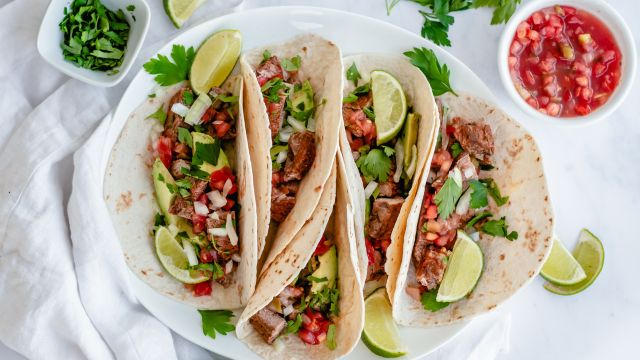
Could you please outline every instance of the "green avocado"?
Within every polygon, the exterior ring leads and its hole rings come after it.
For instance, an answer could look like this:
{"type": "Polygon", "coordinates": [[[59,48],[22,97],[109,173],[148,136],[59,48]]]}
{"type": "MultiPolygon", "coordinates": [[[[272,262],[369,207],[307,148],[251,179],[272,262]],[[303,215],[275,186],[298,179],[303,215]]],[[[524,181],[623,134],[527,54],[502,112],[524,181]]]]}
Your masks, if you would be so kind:
{"type": "Polygon", "coordinates": [[[310,117],[314,107],[314,95],[313,90],[308,80],[305,80],[300,88],[295,89],[291,96],[291,101],[292,115],[298,120],[302,121],[306,121],[310,117]]]}
{"type": "Polygon", "coordinates": [[[420,115],[415,113],[409,113],[407,116],[406,122],[404,126],[403,137],[404,163],[404,168],[406,169],[410,166],[412,159],[412,146],[416,144],[418,133],[418,128],[420,117],[420,115]]]}
{"type": "MultiPolygon", "coordinates": [[[[193,158],[198,158],[205,159],[208,157],[198,153],[198,148],[202,149],[202,146],[199,147],[198,144],[210,145],[214,145],[217,143],[219,150],[219,154],[215,164],[210,163],[205,160],[200,166],[200,170],[204,171],[210,174],[215,171],[223,168],[229,166],[229,162],[223,150],[219,146],[219,142],[209,135],[202,133],[196,132],[192,132],[191,134],[193,141],[193,158]]],[[[207,149],[209,148],[207,145],[207,149]]]]}
{"type": "Polygon", "coordinates": [[[162,213],[165,217],[168,224],[172,224],[177,225],[180,219],[177,215],[170,214],[168,210],[172,203],[177,193],[177,187],[174,179],[168,170],[160,160],[156,159],[152,168],[152,174],[156,195],[156,199],[162,213]]]}
{"type": "Polygon", "coordinates": [[[312,276],[316,278],[326,278],[328,281],[318,282],[312,282],[311,293],[317,293],[321,291],[326,287],[330,288],[334,286],[336,281],[338,270],[338,264],[335,244],[327,252],[318,257],[319,265],[317,269],[313,272],[312,276]]]}

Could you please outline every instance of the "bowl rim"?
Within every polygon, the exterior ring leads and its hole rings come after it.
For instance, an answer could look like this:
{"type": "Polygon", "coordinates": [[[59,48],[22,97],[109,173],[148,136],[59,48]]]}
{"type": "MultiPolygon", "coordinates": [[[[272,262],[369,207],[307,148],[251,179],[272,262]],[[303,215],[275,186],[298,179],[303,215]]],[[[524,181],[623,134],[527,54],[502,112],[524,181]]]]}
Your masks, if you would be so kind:
{"type": "MultiPolygon", "coordinates": [[[[69,0],[51,0],[42,18],[38,32],[36,43],[36,47],[42,59],[59,71],[71,77],[94,86],[105,87],[113,87],[122,81],[132,67],[141,49],[147,34],[150,25],[151,11],[145,0],[128,0],[128,2],[135,6],[135,12],[139,9],[145,16],[138,16],[131,26],[131,30],[135,26],[141,26],[139,39],[134,47],[129,47],[130,37],[124,57],[122,65],[118,68],[118,73],[109,76],[104,79],[94,78],[90,77],[83,73],[85,71],[92,71],[78,67],[65,67],[51,57],[49,53],[45,50],[44,43],[52,38],[51,29],[46,28],[48,18],[54,16],[53,12],[57,10],[61,3],[67,8],[69,0]]],[[[123,4],[127,2],[123,0],[123,4]]]]}
{"type": "Polygon", "coordinates": [[[631,32],[623,17],[609,4],[602,0],[538,0],[525,4],[515,12],[506,25],[500,38],[497,55],[499,74],[503,87],[516,104],[527,114],[532,117],[557,126],[579,127],[599,122],[608,117],[620,106],[632,88],[636,73],[637,54],[634,40],[631,32]],[[508,61],[509,48],[518,24],[538,10],[553,5],[565,5],[580,8],[591,13],[604,23],[611,32],[615,39],[625,60],[622,67],[621,81],[607,102],[587,115],[576,117],[554,117],[541,113],[529,105],[517,92],[509,72],[508,61]],[[596,11],[606,13],[606,18],[598,15],[596,11]]]}

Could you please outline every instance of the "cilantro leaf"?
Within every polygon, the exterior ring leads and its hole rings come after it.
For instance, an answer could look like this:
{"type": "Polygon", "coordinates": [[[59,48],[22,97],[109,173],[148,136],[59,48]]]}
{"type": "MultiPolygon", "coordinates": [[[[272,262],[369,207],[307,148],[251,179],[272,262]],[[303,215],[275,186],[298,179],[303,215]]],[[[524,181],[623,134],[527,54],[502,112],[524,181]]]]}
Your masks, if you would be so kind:
{"type": "Polygon", "coordinates": [[[364,108],[363,109],[364,114],[365,112],[366,117],[370,119],[371,120],[375,120],[375,114],[372,108],[370,107],[366,107],[364,108]]]}
{"type": "Polygon", "coordinates": [[[191,134],[189,130],[185,128],[181,127],[178,127],[178,140],[179,142],[188,146],[191,147],[193,142],[191,134]]]}
{"type": "Polygon", "coordinates": [[[210,176],[208,173],[200,169],[199,166],[195,165],[192,164],[191,168],[189,169],[185,167],[181,168],[181,170],[182,174],[202,180],[209,180],[210,176]]]}
{"type": "Polygon", "coordinates": [[[194,94],[190,91],[187,91],[183,92],[183,101],[184,105],[189,106],[190,106],[193,104],[194,100],[194,94]]]}
{"type": "Polygon", "coordinates": [[[504,237],[511,241],[518,239],[518,232],[514,231],[509,232],[504,215],[500,220],[492,220],[488,221],[481,226],[481,231],[487,234],[500,237],[504,237]]]}
{"type": "Polygon", "coordinates": [[[278,78],[273,78],[275,79],[270,80],[261,87],[261,92],[267,97],[268,101],[272,103],[276,103],[280,101],[280,95],[286,95],[286,91],[287,87],[284,83],[282,79],[278,78]],[[279,91],[281,90],[286,90],[283,92],[279,91]]]}
{"type": "Polygon", "coordinates": [[[458,157],[459,154],[463,152],[463,150],[458,142],[456,142],[452,144],[451,147],[452,156],[454,159],[458,157]]]}
{"type": "Polygon", "coordinates": [[[426,77],[430,84],[431,85],[434,96],[439,96],[448,92],[457,95],[449,83],[450,72],[446,64],[441,65],[432,49],[421,48],[415,48],[411,51],[404,52],[404,55],[408,57],[413,65],[419,68],[426,77]]]}
{"type": "Polygon", "coordinates": [[[157,54],[157,59],[152,58],[142,66],[150,75],[156,75],[154,78],[157,83],[163,86],[167,86],[175,84],[188,79],[188,74],[196,52],[192,46],[187,49],[181,45],[174,44],[170,55],[172,60],[161,54],[157,54]]]}
{"type": "Polygon", "coordinates": [[[454,210],[457,202],[462,194],[462,184],[460,171],[455,167],[453,176],[449,176],[440,190],[435,195],[433,199],[438,208],[438,213],[443,220],[446,220],[454,210]]]}
{"type": "Polygon", "coordinates": [[[343,98],[343,103],[349,103],[357,101],[358,97],[358,96],[352,93],[349,94],[343,98]]]}
{"type": "Polygon", "coordinates": [[[263,57],[263,62],[271,58],[272,55],[271,54],[269,50],[265,50],[262,55],[263,57]]]}
{"type": "Polygon", "coordinates": [[[126,8],[127,10],[131,12],[135,10],[135,6],[133,5],[128,5],[126,8]]]}
{"type": "Polygon", "coordinates": [[[481,179],[480,181],[486,185],[490,196],[492,197],[496,204],[496,205],[501,206],[507,203],[510,197],[506,196],[502,196],[500,191],[494,179],[492,178],[487,178],[485,179],[481,179]]]}
{"type": "Polygon", "coordinates": [[[437,311],[448,306],[450,304],[447,302],[439,302],[436,300],[437,296],[437,289],[434,289],[423,293],[421,297],[421,302],[423,305],[424,309],[433,312],[437,311]]]}
{"type": "Polygon", "coordinates": [[[327,282],[328,281],[327,277],[324,277],[320,278],[310,275],[305,278],[312,282],[317,283],[327,282]]]}
{"type": "Polygon", "coordinates": [[[336,325],[334,324],[330,324],[328,328],[326,342],[326,346],[331,350],[335,350],[336,346],[336,338],[335,340],[336,334],[336,325]]]}
{"type": "Polygon", "coordinates": [[[422,11],[418,12],[423,16],[424,22],[421,31],[422,36],[431,40],[437,45],[448,46],[452,46],[448,35],[449,26],[454,23],[454,17],[447,15],[439,15],[422,11]]]}
{"type": "Polygon", "coordinates": [[[295,320],[288,320],[287,323],[287,332],[290,333],[297,333],[299,330],[302,324],[302,319],[301,314],[297,314],[295,320]]]}
{"type": "Polygon", "coordinates": [[[520,4],[521,0],[474,0],[472,5],[474,8],[487,7],[495,8],[494,9],[491,21],[492,26],[493,25],[502,23],[506,23],[513,14],[518,4],[520,4]]]}
{"type": "Polygon", "coordinates": [[[391,161],[387,154],[381,149],[373,149],[365,155],[361,155],[356,164],[365,177],[372,180],[376,179],[380,182],[386,182],[391,168],[391,161]]]}
{"type": "Polygon", "coordinates": [[[346,78],[354,83],[354,86],[358,87],[358,80],[362,78],[356,66],[355,62],[347,69],[346,74],[346,78]]]}
{"type": "Polygon", "coordinates": [[[198,310],[202,319],[202,328],[205,335],[215,339],[216,337],[216,332],[222,335],[225,335],[235,330],[235,326],[229,320],[234,316],[233,312],[226,310],[198,310]]]}
{"type": "Polygon", "coordinates": [[[301,63],[301,56],[297,55],[290,59],[284,59],[281,61],[281,65],[283,69],[289,72],[291,72],[299,70],[301,63]]]}
{"type": "Polygon", "coordinates": [[[339,315],[339,309],[338,304],[340,292],[336,287],[324,287],[321,291],[312,294],[309,300],[308,306],[314,309],[319,309],[320,312],[330,312],[334,315],[339,315]]]}
{"type": "Polygon", "coordinates": [[[214,139],[214,143],[202,143],[196,142],[194,152],[193,150],[192,164],[196,165],[200,165],[204,162],[208,163],[212,165],[216,165],[218,161],[219,155],[221,150],[220,143],[218,139],[214,139]]]}
{"type": "Polygon", "coordinates": [[[467,227],[473,227],[475,224],[484,219],[492,216],[492,213],[486,211],[476,215],[467,223],[467,227]]]}
{"type": "Polygon", "coordinates": [[[395,153],[395,152],[394,148],[388,147],[390,146],[382,145],[382,148],[385,154],[390,157],[394,155],[395,153]]]}
{"type": "Polygon", "coordinates": [[[162,125],[164,126],[166,119],[167,114],[165,113],[163,109],[163,105],[159,105],[161,106],[152,114],[150,115],[145,119],[151,119],[149,118],[155,119],[162,125]]]}
{"type": "Polygon", "coordinates": [[[469,183],[471,190],[471,195],[470,208],[476,209],[485,207],[488,205],[487,194],[487,188],[484,183],[477,180],[471,180],[469,183]]]}

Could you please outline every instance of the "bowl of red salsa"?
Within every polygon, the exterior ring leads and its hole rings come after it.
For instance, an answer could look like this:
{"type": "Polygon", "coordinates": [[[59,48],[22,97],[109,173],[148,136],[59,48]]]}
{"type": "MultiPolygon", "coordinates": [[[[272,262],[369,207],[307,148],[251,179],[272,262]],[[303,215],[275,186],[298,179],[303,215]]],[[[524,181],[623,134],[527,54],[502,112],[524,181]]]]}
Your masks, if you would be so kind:
{"type": "Polygon", "coordinates": [[[603,0],[543,1],[527,3],[511,18],[502,36],[498,60],[501,79],[507,91],[525,112],[537,119],[563,124],[580,125],[594,122],[607,117],[620,105],[630,89],[635,75],[637,60],[635,46],[631,33],[621,16],[603,0]]]}

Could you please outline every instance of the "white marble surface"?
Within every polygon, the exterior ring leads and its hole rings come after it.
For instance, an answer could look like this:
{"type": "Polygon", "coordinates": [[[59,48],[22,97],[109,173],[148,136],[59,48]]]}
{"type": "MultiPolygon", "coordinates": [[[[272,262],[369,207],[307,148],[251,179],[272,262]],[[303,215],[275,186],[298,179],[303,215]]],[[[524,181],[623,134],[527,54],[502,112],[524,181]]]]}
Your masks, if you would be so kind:
{"type": "MultiPolygon", "coordinates": [[[[575,129],[548,126],[531,120],[510,101],[499,80],[496,64],[497,45],[503,26],[489,26],[490,10],[475,10],[457,14],[450,34],[453,46],[448,50],[466,64],[489,86],[500,101],[500,106],[531,130],[541,148],[557,221],[557,233],[569,248],[573,247],[580,228],[587,227],[600,237],[606,249],[605,266],[598,280],[586,292],[570,297],[563,297],[549,293],[542,288],[543,279],[537,279],[497,311],[511,314],[512,321],[509,351],[501,356],[506,359],[575,358],[589,359],[637,357],[636,345],[640,335],[640,290],[637,285],[640,243],[634,230],[640,214],[640,102],[640,84],[634,79],[624,79],[635,82],[627,101],[609,119],[590,127],[575,129]]],[[[245,0],[241,8],[294,4],[332,7],[359,13],[390,22],[419,34],[421,22],[416,5],[403,2],[398,5],[390,17],[385,16],[384,0],[337,0],[311,1],[245,0]]],[[[635,0],[610,0],[626,20],[635,36],[636,46],[640,48],[640,24],[637,20],[640,7],[635,0]]],[[[151,26],[168,27],[168,21],[155,5],[151,26]]],[[[22,359],[17,355],[0,343],[0,359],[22,359]]],[[[124,88],[120,86],[114,89],[113,99],[117,99],[124,88]]],[[[149,37],[146,45],[162,39],[149,37]]],[[[453,342],[464,341],[464,333],[453,342]]],[[[208,15],[200,13],[196,16],[203,20],[208,15]]]]}

